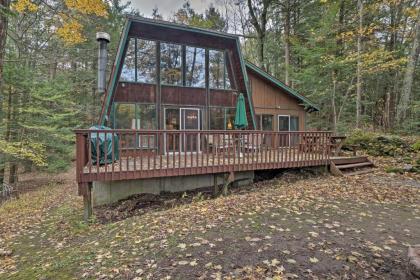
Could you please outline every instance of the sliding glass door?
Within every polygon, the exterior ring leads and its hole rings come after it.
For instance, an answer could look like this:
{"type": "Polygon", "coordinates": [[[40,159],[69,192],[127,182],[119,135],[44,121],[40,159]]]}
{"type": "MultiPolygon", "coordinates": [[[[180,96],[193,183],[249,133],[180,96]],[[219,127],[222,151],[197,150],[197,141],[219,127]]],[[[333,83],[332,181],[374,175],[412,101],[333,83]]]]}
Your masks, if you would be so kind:
{"type": "Polygon", "coordinates": [[[201,113],[199,108],[165,108],[165,130],[186,130],[191,131],[190,133],[180,134],[175,133],[173,134],[169,134],[165,137],[166,141],[165,147],[167,152],[200,152],[200,138],[198,133],[194,133],[194,130],[199,131],[201,128],[201,113]]]}
{"type": "MultiPolygon", "coordinates": [[[[180,113],[178,108],[165,108],[165,130],[180,130],[180,113]]],[[[165,151],[168,152],[176,152],[180,151],[180,139],[179,134],[172,134],[170,133],[165,136],[165,151]]]]}
{"type": "MultiPolygon", "coordinates": [[[[297,116],[283,115],[279,115],[278,118],[278,131],[282,131],[286,132],[293,131],[299,131],[299,117],[297,116]]],[[[296,134],[290,134],[286,139],[286,141],[285,146],[289,146],[289,142],[292,145],[296,145],[299,141],[298,137],[300,137],[296,134]]]]}
{"type": "MultiPolygon", "coordinates": [[[[200,130],[200,109],[194,108],[180,108],[181,115],[181,130],[198,131],[200,130]]],[[[198,133],[193,132],[191,133],[186,133],[182,135],[183,147],[183,152],[200,152],[199,142],[199,138],[200,138],[198,133]]]]}

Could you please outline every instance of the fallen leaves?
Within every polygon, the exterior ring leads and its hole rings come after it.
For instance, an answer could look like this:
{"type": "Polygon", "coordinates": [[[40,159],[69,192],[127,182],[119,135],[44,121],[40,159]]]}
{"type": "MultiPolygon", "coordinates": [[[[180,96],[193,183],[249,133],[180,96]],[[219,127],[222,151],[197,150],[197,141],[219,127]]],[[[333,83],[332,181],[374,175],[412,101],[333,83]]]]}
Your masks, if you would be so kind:
{"type": "Polygon", "coordinates": [[[253,238],[248,236],[244,238],[246,239],[245,240],[249,242],[257,242],[261,241],[261,239],[256,237],[253,238]]]}
{"type": "Polygon", "coordinates": [[[310,260],[309,261],[312,263],[314,263],[314,264],[319,262],[319,261],[316,257],[312,257],[308,259],[310,260]]]}
{"type": "MultiPolygon", "coordinates": [[[[149,209],[133,210],[130,217],[124,210],[135,209],[136,199],[126,203],[126,207],[112,209],[121,212],[124,219],[103,220],[75,233],[74,228],[81,215],[81,201],[75,197],[68,212],[60,212],[52,218],[40,220],[36,225],[25,225],[32,230],[22,230],[15,226],[3,241],[0,235],[0,248],[13,249],[14,255],[0,259],[0,278],[11,273],[19,273],[16,268],[27,270],[32,266],[39,268],[41,274],[66,267],[72,274],[68,278],[78,278],[110,279],[118,274],[130,279],[168,279],[193,272],[203,275],[202,279],[291,279],[301,277],[325,279],[343,271],[336,271],[336,266],[348,273],[361,273],[348,277],[363,279],[365,270],[375,271],[374,277],[381,278],[391,258],[401,263],[401,254],[415,234],[420,215],[419,201],[420,191],[412,188],[388,186],[386,180],[375,177],[376,182],[366,176],[354,178],[320,177],[302,178],[288,182],[275,180],[257,184],[253,188],[236,190],[229,197],[178,204],[172,208],[160,208],[155,205],[149,209]],[[394,233],[396,219],[402,229],[394,233]],[[386,193],[378,203],[378,192],[386,193]],[[309,269],[316,264],[317,270],[309,269]],[[18,238],[17,232],[23,236],[18,238]]],[[[20,217],[17,213],[11,214],[5,213],[7,217],[20,217]]],[[[61,201],[57,206],[61,207],[69,205],[61,201]]],[[[0,232],[6,232],[10,229],[2,227],[0,232]]],[[[6,212],[0,205],[0,213],[6,212]]]]}
{"type": "Polygon", "coordinates": [[[296,260],[292,259],[287,259],[286,262],[290,264],[296,264],[296,260]]]}
{"type": "Polygon", "coordinates": [[[184,249],[186,248],[186,244],[185,243],[181,243],[176,247],[178,247],[183,250],[184,249]]]}
{"type": "Polygon", "coordinates": [[[308,232],[309,234],[310,235],[315,238],[319,236],[320,235],[316,232],[308,232]]]}

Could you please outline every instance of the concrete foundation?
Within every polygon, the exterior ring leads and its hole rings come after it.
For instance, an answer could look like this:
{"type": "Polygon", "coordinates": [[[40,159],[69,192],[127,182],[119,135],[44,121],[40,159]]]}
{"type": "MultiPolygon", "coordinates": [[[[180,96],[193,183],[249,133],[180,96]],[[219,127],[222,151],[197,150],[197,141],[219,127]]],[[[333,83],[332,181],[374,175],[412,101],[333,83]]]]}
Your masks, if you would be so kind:
{"type": "MultiPolygon", "coordinates": [[[[214,182],[214,174],[206,174],[204,175],[181,176],[171,177],[167,177],[148,179],[130,180],[101,182],[93,182],[92,197],[93,206],[105,205],[128,197],[135,194],[147,193],[158,194],[162,192],[180,192],[200,188],[213,186],[214,182]]],[[[238,186],[248,184],[252,182],[254,178],[254,171],[246,171],[242,172],[235,172],[233,184],[238,186]]],[[[217,176],[218,184],[223,184],[223,176],[217,176]]]]}

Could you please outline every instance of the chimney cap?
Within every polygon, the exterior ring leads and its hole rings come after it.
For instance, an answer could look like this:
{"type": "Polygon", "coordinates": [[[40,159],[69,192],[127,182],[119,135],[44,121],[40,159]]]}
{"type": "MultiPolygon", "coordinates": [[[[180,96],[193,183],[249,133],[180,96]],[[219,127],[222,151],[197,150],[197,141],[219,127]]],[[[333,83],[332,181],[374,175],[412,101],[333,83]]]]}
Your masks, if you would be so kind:
{"type": "Polygon", "coordinates": [[[96,40],[99,41],[105,40],[106,41],[109,43],[110,41],[110,35],[108,33],[104,32],[97,32],[96,35],[96,40]]]}

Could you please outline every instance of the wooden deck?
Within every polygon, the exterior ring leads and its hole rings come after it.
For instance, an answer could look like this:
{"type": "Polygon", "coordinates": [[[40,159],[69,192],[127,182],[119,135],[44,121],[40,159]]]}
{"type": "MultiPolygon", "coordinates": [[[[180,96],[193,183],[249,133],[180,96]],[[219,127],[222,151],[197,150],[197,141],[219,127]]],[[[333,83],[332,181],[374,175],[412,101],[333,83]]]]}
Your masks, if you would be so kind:
{"type": "Polygon", "coordinates": [[[328,165],[330,157],[330,132],[276,132],[254,131],[145,131],[123,130],[111,130],[95,131],[83,130],[77,132],[77,178],[79,185],[95,181],[109,181],[203,174],[209,174],[242,171],[289,168],[328,165]],[[100,151],[98,143],[92,146],[92,141],[99,141],[100,136],[111,136],[110,139],[118,139],[118,143],[105,144],[105,150],[100,151]],[[109,154],[108,164],[101,164],[92,157],[92,152],[98,154],[109,154]],[[92,151],[92,147],[96,147],[97,151],[92,151]],[[107,151],[108,146],[113,150],[107,151]]]}
{"type": "Polygon", "coordinates": [[[317,153],[309,153],[299,152],[298,149],[278,149],[267,152],[251,153],[242,153],[236,156],[223,154],[189,153],[172,153],[165,155],[161,155],[142,157],[123,157],[115,162],[98,166],[91,164],[87,164],[83,170],[83,174],[91,174],[97,180],[118,180],[121,176],[115,176],[116,173],[120,173],[139,172],[139,176],[143,178],[149,178],[159,176],[168,176],[187,175],[236,171],[248,170],[269,169],[323,165],[328,163],[317,153]],[[111,177],[105,176],[111,172],[111,177]]]}

